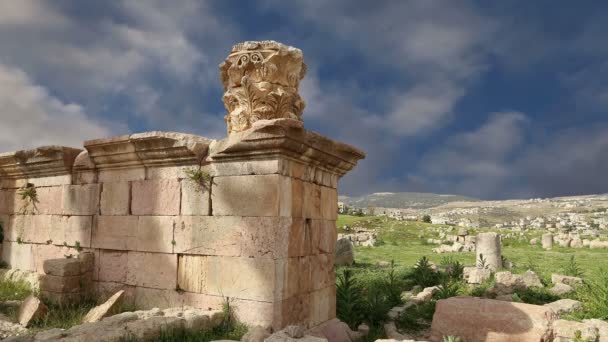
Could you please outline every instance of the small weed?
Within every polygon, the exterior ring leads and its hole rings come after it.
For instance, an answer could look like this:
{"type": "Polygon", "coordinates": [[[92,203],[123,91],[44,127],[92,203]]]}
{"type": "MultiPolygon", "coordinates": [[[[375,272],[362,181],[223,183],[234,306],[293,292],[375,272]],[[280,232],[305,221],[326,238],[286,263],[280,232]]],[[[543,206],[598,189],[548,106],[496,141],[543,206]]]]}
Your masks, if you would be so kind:
{"type": "Polygon", "coordinates": [[[411,308],[405,311],[397,318],[396,323],[397,327],[402,331],[407,332],[418,332],[429,327],[434,313],[435,312],[436,302],[435,300],[431,300],[431,301],[411,308]]]}
{"type": "Polygon", "coordinates": [[[24,242],[21,236],[18,236],[16,240],[16,241],[18,244],[22,244],[24,242]]]}
{"type": "Polygon", "coordinates": [[[74,247],[77,252],[83,251],[82,250],[82,249],[81,245],[79,241],[76,241],[75,243],[75,247],[74,247]]]}
{"type": "Polygon", "coordinates": [[[37,210],[37,205],[39,202],[37,197],[37,193],[35,185],[31,183],[27,183],[26,185],[19,189],[18,194],[23,202],[21,212],[26,215],[27,209],[31,206],[32,208],[31,213],[35,213],[37,210]]]}
{"type": "Polygon", "coordinates": [[[52,244],[53,241],[49,239],[49,240],[46,241],[47,246],[48,245],[52,244]]]}
{"type": "Polygon", "coordinates": [[[574,255],[571,255],[568,262],[564,270],[564,274],[568,276],[579,277],[580,277],[584,276],[584,272],[582,270],[579,266],[576,260],[574,255]]]}
{"type": "Polygon", "coordinates": [[[58,305],[50,303],[46,304],[49,308],[48,313],[45,317],[34,322],[31,329],[35,331],[40,330],[45,330],[55,328],[67,329],[73,326],[81,324],[84,317],[92,308],[96,306],[96,302],[92,300],[87,300],[82,303],[77,305],[58,305]]]}
{"type": "Polygon", "coordinates": [[[172,240],[171,243],[174,247],[176,244],[176,240],[172,240]]]}
{"type": "Polygon", "coordinates": [[[450,335],[451,336],[444,336],[443,339],[444,342],[459,342],[461,341],[459,337],[450,335]]]}
{"type": "Polygon", "coordinates": [[[187,177],[193,182],[199,185],[202,190],[209,190],[210,187],[212,182],[212,178],[209,173],[204,171],[199,168],[197,169],[189,169],[184,171],[187,177]]]}
{"type": "Polygon", "coordinates": [[[480,253],[477,260],[477,266],[478,268],[487,269],[489,268],[489,266],[487,262],[487,258],[481,253],[480,253]]]}

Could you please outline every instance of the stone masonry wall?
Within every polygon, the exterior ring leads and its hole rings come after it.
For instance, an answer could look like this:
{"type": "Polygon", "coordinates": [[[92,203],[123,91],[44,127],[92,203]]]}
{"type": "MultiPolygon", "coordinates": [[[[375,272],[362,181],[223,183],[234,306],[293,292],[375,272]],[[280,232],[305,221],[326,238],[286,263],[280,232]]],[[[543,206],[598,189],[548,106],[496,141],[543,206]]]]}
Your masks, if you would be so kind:
{"type": "Polygon", "coordinates": [[[205,308],[219,308],[228,297],[239,319],[251,324],[262,324],[279,329],[290,323],[302,323],[312,327],[335,317],[335,287],[333,261],[336,238],[337,180],[353,167],[363,154],[350,146],[338,143],[303,129],[301,122],[288,119],[258,121],[248,130],[218,141],[187,134],[152,132],[84,142],[84,150],[53,146],[18,152],[0,154],[0,221],[5,229],[1,258],[13,268],[43,274],[43,261],[91,251],[94,255],[93,281],[99,297],[105,297],[122,288],[138,307],[145,308],[189,305],[205,308]],[[28,182],[34,185],[38,202],[26,211],[19,192],[28,182]],[[186,170],[200,170],[211,178],[204,186],[189,179],[186,170]]]}

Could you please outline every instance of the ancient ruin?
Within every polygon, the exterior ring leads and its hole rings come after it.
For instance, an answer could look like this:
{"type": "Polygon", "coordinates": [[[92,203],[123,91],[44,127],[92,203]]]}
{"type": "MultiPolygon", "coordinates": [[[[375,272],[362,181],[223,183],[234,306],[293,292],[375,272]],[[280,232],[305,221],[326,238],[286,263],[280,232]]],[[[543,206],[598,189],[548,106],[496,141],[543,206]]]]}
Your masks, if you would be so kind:
{"type": "MultiPolygon", "coordinates": [[[[298,84],[306,72],[301,50],[271,41],[238,43],[220,67],[229,136],[219,141],[194,135],[169,132],[149,132],[85,141],[84,149],[53,146],[0,154],[0,220],[4,228],[2,259],[13,269],[47,275],[44,286],[58,285],[53,293],[63,293],[70,278],[88,275],[88,269],[74,271],[73,275],[55,275],[46,260],[77,257],[85,251],[93,254],[91,278],[97,295],[103,300],[122,289],[125,297],[141,309],[187,306],[206,309],[218,309],[228,300],[234,308],[237,318],[245,323],[272,327],[277,330],[294,323],[312,327],[335,318],[334,248],[336,244],[337,180],[351,170],[364,155],[361,151],[304,129],[301,119],[304,104],[298,93],[298,84]]],[[[81,288],[69,290],[80,294],[81,288]]]]}

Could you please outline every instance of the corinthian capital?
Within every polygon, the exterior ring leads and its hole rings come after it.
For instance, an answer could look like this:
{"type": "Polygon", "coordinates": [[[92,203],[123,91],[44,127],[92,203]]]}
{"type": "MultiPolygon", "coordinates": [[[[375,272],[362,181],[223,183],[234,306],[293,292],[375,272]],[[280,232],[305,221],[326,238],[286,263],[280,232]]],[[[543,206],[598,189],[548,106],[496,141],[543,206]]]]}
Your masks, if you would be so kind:
{"type": "Polygon", "coordinates": [[[249,129],[253,123],[259,120],[285,118],[300,120],[305,105],[299,94],[299,83],[306,73],[306,66],[303,61],[302,50],[273,41],[248,41],[234,46],[230,54],[220,66],[221,79],[224,87],[224,93],[223,100],[227,113],[225,117],[229,134],[249,129]]]}

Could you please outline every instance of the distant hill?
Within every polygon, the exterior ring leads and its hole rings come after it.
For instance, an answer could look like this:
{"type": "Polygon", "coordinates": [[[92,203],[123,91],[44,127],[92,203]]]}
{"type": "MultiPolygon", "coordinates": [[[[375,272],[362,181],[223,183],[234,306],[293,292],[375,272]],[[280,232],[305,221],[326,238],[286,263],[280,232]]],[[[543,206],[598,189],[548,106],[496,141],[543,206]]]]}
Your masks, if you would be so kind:
{"type": "Polygon", "coordinates": [[[445,204],[450,202],[461,201],[479,201],[479,199],[458,195],[448,195],[427,193],[405,192],[394,193],[390,192],[384,192],[380,193],[375,193],[357,197],[339,196],[339,200],[350,206],[361,208],[366,208],[370,206],[392,208],[411,208],[418,209],[429,208],[445,204]]]}

